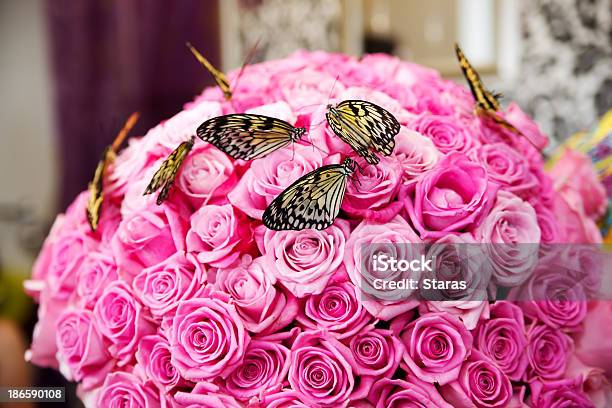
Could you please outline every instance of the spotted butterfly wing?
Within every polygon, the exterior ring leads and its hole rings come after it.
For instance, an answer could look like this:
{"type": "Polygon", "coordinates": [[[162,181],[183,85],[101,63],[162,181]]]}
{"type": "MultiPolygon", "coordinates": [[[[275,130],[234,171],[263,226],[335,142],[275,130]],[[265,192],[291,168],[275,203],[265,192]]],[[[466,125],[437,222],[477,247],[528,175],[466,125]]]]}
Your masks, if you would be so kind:
{"type": "Polygon", "coordinates": [[[303,176],[291,185],[275,198],[265,211],[262,218],[263,224],[271,230],[300,230],[310,228],[321,230],[332,225],[339,212],[345,194],[347,179],[354,172],[355,162],[348,158],[341,164],[334,164],[321,167],[303,176]]]}
{"type": "Polygon", "coordinates": [[[400,124],[392,114],[383,108],[370,102],[359,100],[345,100],[335,106],[328,106],[326,117],[331,128],[338,137],[347,143],[370,164],[377,164],[380,160],[371,150],[378,151],[387,157],[391,154],[395,146],[394,136],[400,132],[400,124]]]}
{"type": "Polygon", "coordinates": [[[305,128],[297,128],[282,120],[262,115],[250,114],[231,114],[209,119],[200,125],[197,130],[197,135],[203,140],[210,143],[230,156],[236,159],[250,160],[263,157],[279,149],[299,140],[305,132],[305,128]]]}
{"type": "Polygon", "coordinates": [[[145,195],[153,193],[161,188],[161,190],[157,198],[156,203],[159,205],[168,198],[170,189],[174,182],[177,172],[185,158],[192,148],[194,144],[194,137],[191,137],[190,140],[182,142],[164,161],[154,175],[144,193],[145,195]]]}

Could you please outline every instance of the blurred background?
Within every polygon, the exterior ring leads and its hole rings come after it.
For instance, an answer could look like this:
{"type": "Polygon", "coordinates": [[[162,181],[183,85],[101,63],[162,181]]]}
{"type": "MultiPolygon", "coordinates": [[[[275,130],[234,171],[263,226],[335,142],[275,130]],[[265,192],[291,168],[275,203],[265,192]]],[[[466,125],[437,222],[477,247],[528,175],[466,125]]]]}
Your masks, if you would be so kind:
{"type": "Polygon", "coordinates": [[[211,80],[187,50],[184,42],[191,41],[212,63],[226,71],[240,66],[251,45],[261,38],[256,61],[283,57],[300,48],[339,51],[358,56],[370,52],[387,52],[439,70],[444,76],[464,83],[451,46],[458,41],[487,84],[532,114],[553,140],[553,147],[576,131],[590,128],[612,105],[612,0],[315,0],[183,0],[178,2],[133,0],[1,0],[0,5],[0,125],[1,142],[0,161],[0,385],[34,384],[47,385],[62,383],[58,375],[46,370],[39,370],[20,363],[35,319],[34,307],[22,296],[21,284],[56,213],[64,210],[68,203],[86,187],[102,149],[110,143],[128,115],[137,110],[143,114],[134,133],[139,134],[177,112],[211,80]]]}

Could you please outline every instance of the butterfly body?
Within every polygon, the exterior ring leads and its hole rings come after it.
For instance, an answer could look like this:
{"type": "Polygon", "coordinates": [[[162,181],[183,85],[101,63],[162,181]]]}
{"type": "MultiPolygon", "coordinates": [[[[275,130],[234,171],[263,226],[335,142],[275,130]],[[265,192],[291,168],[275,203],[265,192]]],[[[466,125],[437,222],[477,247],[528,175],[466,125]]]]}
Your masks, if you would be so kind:
{"type": "Polygon", "coordinates": [[[299,141],[305,133],[306,128],[298,128],[280,119],[262,115],[246,114],[230,114],[209,119],[200,125],[196,131],[199,138],[213,145],[235,159],[250,160],[263,157],[277,150],[286,146],[290,143],[299,141]]]}
{"type": "Polygon", "coordinates": [[[356,164],[351,158],[346,158],[343,163],[323,166],[303,176],[293,183],[271,202],[263,214],[262,221],[267,228],[274,230],[300,230],[310,228],[321,230],[332,225],[339,212],[346,190],[347,180],[355,172],[356,164]]]}
{"type": "Polygon", "coordinates": [[[334,133],[342,140],[351,146],[353,150],[370,164],[379,164],[379,159],[372,150],[379,152],[386,156],[390,156],[395,146],[394,136],[400,132],[400,124],[394,116],[383,108],[370,102],[359,100],[345,100],[335,106],[327,105],[326,119],[334,133]]]}

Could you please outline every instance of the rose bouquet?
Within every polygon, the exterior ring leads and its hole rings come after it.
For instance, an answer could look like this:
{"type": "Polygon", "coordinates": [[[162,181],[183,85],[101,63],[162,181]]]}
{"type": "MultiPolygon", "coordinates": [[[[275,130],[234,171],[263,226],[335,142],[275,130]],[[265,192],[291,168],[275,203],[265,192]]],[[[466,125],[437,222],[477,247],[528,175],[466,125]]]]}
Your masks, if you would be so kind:
{"type": "MultiPolygon", "coordinates": [[[[522,286],[517,294],[547,292],[548,274],[528,275],[537,251],[513,251],[514,244],[597,243],[601,240],[593,221],[603,204],[582,193],[598,183],[585,171],[578,183],[556,182],[544,172],[538,148],[547,142],[533,121],[514,104],[500,114],[522,132],[525,138],[474,115],[474,100],[466,88],[441,78],[437,72],[384,55],[368,55],[359,60],[339,54],[299,52],[285,59],[248,66],[230,102],[217,87],[207,89],[180,113],[150,130],[143,138],[132,138],[110,167],[104,188],[104,204],[97,232],[91,232],[85,216],[86,191],[55,221],[25,288],[39,304],[39,318],[27,359],[38,365],[57,368],[70,380],[78,383],[79,396],[88,406],[257,407],[339,407],[462,406],[493,407],[606,406],[606,370],[612,369],[611,348],[601,342],[610,326],[600,325],[611,305],[583,301],[488,301],[455,296],[452,301],[373,295],[359,269],[368,244],[501,244],[486,249],[493,266],[482,290],[489,295],[498,287],[522,286]],[[356,173],[359,183],[349,183],[340,216],[325,230],[273,231],[262,226],[261,216],[271,201],[300,176],[352,153],[349,147],[334,136],[325,122],[326,103],[349,99],[370,100],[392,113],[402,126],[392,155],[356,173]],[[311,147],[306,140],[253,161],[234,160],[210,145],[197,140],[182,166],[169,196],[161,205],[142,193],[159,164],[206,119],[233,112],[261,113],[307,128],[311,147]]],[[[467,267],[463,274],[470,282],[483,280],[482,274],[467,267]]],[[[438,253],[438,259],[455,259],[457,255],[438,253]]],[[[413,247],[392,246],[392,250],[410,252],[413,247]]]]}

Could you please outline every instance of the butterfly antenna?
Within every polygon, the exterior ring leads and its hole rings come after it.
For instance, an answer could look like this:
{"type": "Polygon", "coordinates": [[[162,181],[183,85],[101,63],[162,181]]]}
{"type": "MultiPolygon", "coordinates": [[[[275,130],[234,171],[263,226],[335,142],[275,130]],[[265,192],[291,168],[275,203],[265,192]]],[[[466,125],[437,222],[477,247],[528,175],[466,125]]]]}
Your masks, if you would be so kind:
{"type": "Polygon", "coordinates": [[[255,55],[260,43],[262,39],[262,36],[260,36],[255,43],[251,48],[248,53],[245,59],[237,76],[233,88],[232,86],[233,91],[236,91],[240,80],[246,68],[250,63],[253,59],[255,55]]]}
{"type": "Polygon", "coordinates": [[[308,138],[308,142],[313,148],[313,152],[315,148],[316,149],[320,151],[320,152],[326,154],[324,155],[328,155],[330,154],[329,152],[325,150],[320,148],[313,143],[309,132],[307,138],[308,138]]]}
{"type": "Polygon", "coordinates": [[[292,143],[292,158],[291,160],[293,161],[295,157],[295,143],[292,143]]]}
{"type": "Polygon", "coordinates": [[[140,112],[134,112],[128,118],[116,137],[111,146],[111,150],[114,152],[117,152],[129,133],[133,128],[137,122],[140,116],[140,112]]]}
{"type": "Polygon", "coordinates": [[[330,100],[334,90],[336,83],[339,78],[340,75],[338,74],[334,80],[332,87],[328,96],[326,107],[329,103],[329,99],[330,100]]]}

